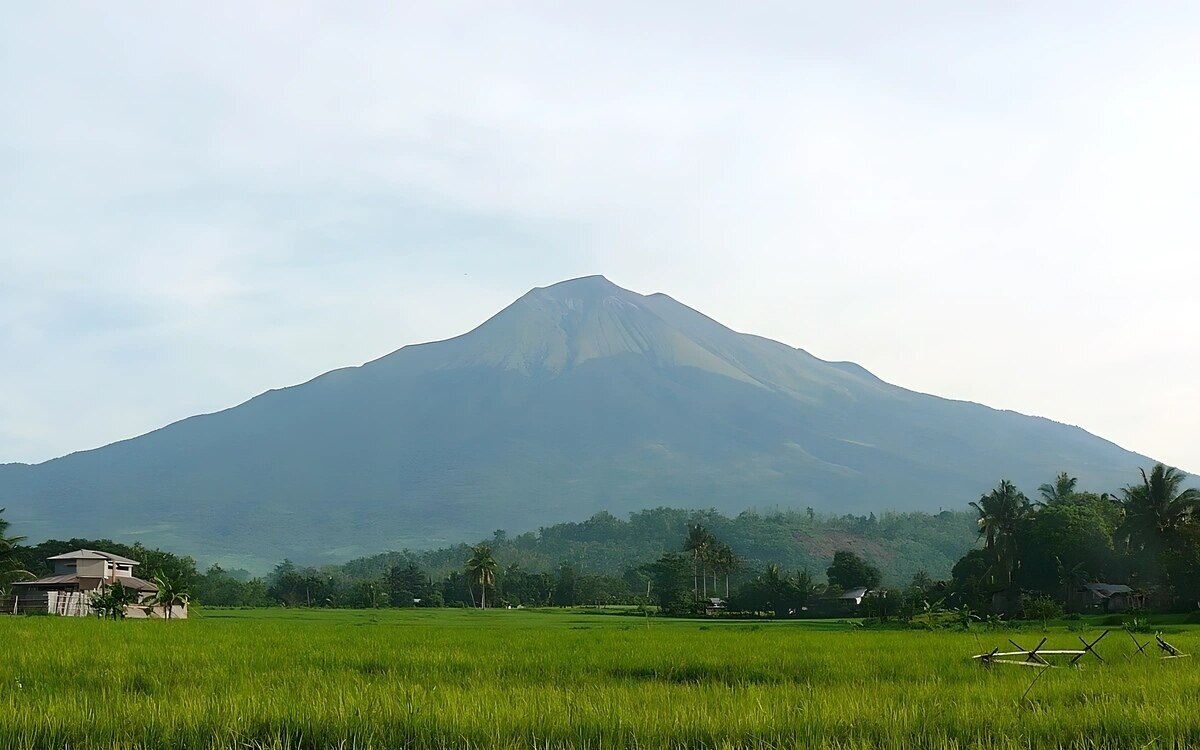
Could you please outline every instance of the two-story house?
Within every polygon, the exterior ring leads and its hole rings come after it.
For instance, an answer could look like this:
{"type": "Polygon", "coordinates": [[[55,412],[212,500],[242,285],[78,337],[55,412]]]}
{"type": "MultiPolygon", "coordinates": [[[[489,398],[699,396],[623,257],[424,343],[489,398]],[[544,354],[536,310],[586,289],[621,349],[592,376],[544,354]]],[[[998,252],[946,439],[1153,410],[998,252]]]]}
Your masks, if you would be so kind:
{"type": "MultiPolygon", "coordinates": [[[[16,592],[13,602],[14,611],[43,611],[66,616],[86,616],[91,614],[90,600],[94,592],[119,583],[124,587],[138,593],[140,602],[150,598],[158,591],[154,584],[133,575],[138,562],[115,554],[93,550],[82,549],[48,558],[54,574],[41,579],[14,584],[16,592]]],[[[127,617],[142,618],[162,615],[149,613],[145,608],[134,605],[127,608],[127,617]]],[[[172,617],[186,617],[186,608],[181,612],[176,607],[172,612],[172,617]]]]}

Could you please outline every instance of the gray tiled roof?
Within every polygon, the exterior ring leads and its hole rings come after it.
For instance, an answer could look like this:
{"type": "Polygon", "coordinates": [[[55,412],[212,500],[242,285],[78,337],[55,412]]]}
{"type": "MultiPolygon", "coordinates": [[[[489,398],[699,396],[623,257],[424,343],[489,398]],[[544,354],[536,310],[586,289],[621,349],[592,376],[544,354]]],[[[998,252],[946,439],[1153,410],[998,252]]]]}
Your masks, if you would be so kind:
{"type": "Polygon", "coordinates": [[[66,553],[48,558],[48,560],[66,560],[89,559],[105,559],[113,562],[136,565],[140,563],[134,560],[110,553],[92,550],[81,549],[76,551],[66,553]]]}
{"type": "MultiPolygon", "coordinates": [[[[32,581],[17,582],[13,585],[46,587],[65,586],[72,584],[99,584],[103,579],[95,577],[85,577],[74,574],[52,576],[32,581]]],[[[158,590],[154,584],[138,578],[131,577],[120,577],[116,579],[123,587],[139,591],[153,592],[158,590]]]]}
{"type": "Polygon", "coordinates": [[[1127,585],[1120,584],[1094,583],[1084,584],[1084,588],[1099,594],[1106,598],[1118,593],[1130,593],[1134,590],[1127,585]]]}

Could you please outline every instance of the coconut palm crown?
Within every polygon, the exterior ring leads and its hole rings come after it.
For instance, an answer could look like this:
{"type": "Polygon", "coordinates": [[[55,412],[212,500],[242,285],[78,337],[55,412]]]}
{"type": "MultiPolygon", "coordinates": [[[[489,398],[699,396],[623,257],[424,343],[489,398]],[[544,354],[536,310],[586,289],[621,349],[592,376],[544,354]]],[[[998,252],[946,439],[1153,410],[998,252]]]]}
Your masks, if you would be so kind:
{"type": "Polygon", "coordinates": [[[155,594],[143,603],[148,606],[147,612],[151,612],[156,607],[163,607],[166,619],[171,619],[174,607],[185,606],[190,602],[190,595],[186,588],[177,581],[160,572],[153,577],[152,581],[157,588],[155,594]]]}
{"type": "Polygon", "coordinates": [[[486,595],[487,587],[494,584],[497,565],[490,545],[483,543],[470,547],[471,555],[465,563],[472,583],[480,587],[480,608],[486,608],[486,595]]]}
{"type": "Polygon", "coordinates": [[[996,564],[1004,573],[1005,586],[1011,586],[1015,569],[1020,565],[1017,556],[1017,542],[1024,524],[1032,514],[1034,506],[1025,495],[1018,490],[1012,482],[1004,479],[995,490],[969,505],[978,513],[979,534],[985,538],[985,548],[995,553],[996,564]]]}
{"type": "Polygon", "coordinates": [[[1156,548],[1200,514],[1200,489],[1180,489],[1188,476],[1179,470],[1159,463],[1153,467],[1149,475],[1141,469],[1142,483],[1123,487],[1121,502],[1125,517],[1117,533],[1133,549],[1156,548]]]}
{"type": "Polygon", "coordinates": [[[1069,476],[1066,472],[1060,472],[1053,483],[1042,484],[1038,489],[1043,499],[1043,505],[1053,505],[1069,501],[1076,496],[1076,489],[1078,478],[1069,476]]]}

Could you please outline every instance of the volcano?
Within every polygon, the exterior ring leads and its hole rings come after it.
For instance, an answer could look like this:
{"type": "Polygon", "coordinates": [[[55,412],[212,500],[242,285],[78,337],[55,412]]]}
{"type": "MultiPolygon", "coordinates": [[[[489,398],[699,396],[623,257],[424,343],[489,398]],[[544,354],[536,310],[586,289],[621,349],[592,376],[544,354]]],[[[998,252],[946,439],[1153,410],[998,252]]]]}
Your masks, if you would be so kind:
{"type": "Polygon", "coordinates": [[[15,529],[31,538],[82,536],[141,541],[205,559],[258,567],[285,557],[308,561],[335,561],[388,549],[421,548],[480,538],[499,528],[522,531],[607,510],[617,515],[654,506],[713,508],[727,513],[784,508],[863,514],[871,511],[960,509],[1005,477],[1030,491],[1062,470],[1079,477],[1081,488],[1114,491],[1152,461],[1074,426],[915,392],[884,382],[857,364],[825,361],[774,340],[738,333],[663,294],[640,295],[600,277],[588,277],[533,290],[471,332],[449,340],[410,346],[361,366],[332,371],[301,385],[270,391],[226,411],[190,418],[133,439],[35,465],[0,465],[0,493],[15,529]]]}

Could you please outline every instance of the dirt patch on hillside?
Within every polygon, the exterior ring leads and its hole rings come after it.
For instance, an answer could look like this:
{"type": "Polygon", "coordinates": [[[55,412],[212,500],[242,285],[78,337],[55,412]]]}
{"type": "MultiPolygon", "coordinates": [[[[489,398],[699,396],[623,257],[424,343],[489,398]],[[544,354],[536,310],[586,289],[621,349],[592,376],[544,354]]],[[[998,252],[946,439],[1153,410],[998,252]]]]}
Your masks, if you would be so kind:
{"type": "Polygon", "coordinates": [[[893,552],[877,540],[865,539],[855,534],[844,531],[827,531],[819,535],[808,531],[798,530],[793,535],[797,543],[813,557],[831,559],[836,551],[849,550],[874,563],[885,562],[893,558],[893,552]]]}

